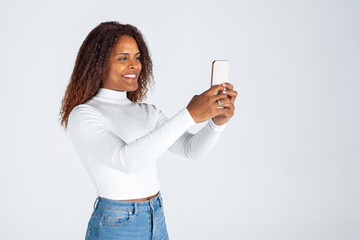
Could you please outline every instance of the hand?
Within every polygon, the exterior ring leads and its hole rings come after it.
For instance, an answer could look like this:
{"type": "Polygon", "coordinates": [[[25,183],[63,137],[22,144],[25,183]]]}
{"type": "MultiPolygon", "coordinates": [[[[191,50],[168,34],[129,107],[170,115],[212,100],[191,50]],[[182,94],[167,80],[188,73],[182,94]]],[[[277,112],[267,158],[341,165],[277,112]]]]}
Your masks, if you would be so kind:
{"type": "Polygon", "coordinates": [[[234,103],[237,96],[237,92],[233,90],[235,88],[229,83],[223,83],[225,88],[228,90],[225,90],[228,97],[225,99],[220,99],[220,103],[223,108],[227,111],[223,114],[218,115],[212,118],[215,124],[220,125],[222,125],[229,121],[230,118],[233,117],[235,108],[234,103]]]}
{"type": "Polygon", "coordinates": [[[209,120],[209,119],[218,115],[225,114],[228,110],[225,108],[218,108],[218,104],[217,100],[224,100],[228,98],[228,94],[220,93],[216,95],[214,94],[224,89],[224,86],[219,85],[215,85],[200,95],[195,95],[188,104],[187,109],[192,117],[196,123],[198,123],[209,120]]]}

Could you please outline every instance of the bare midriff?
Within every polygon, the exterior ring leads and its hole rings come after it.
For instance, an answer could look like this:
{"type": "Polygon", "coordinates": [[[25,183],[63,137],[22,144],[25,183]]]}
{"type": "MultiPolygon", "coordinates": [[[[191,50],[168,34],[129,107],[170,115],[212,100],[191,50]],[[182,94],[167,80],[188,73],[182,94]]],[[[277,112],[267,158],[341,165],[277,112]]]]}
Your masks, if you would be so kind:
{"type": "Polygon", "coordinates": [[[151,199],[157,196],[159,192],[155,194],[148,197],[137,199],[123,200],[121,201],[146,201],[151,199]]]}

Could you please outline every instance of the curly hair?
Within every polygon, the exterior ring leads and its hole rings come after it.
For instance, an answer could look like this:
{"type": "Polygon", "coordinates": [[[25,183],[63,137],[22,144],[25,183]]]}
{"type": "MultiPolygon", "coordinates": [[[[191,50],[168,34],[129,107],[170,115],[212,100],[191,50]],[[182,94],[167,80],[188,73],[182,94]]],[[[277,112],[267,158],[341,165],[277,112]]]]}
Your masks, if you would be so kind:
{"type": "Polygon", "coordinates": [[[145,98],[148,91],[147,85],[153,82],[152,59],[151,61],[150,53],[144,38],[141,33],[136,27],[129,24],[121,24],[115,21],[109,22],[102,22],[90,32],[80,47],[72,74],[61,103],[60,116],[61,124],[67,132],[68,118],[71,112],[76,106],[85,102],[94,96],[102,85],[107,70],[110,56],[117,43],[121,36],[126,35],[133,37],[137,44],[141,54],[140,60],[142,67],[138,80],[138,87],[136,91],[127,92],[127,98],[133,102],[140,102],[145,98]]]}

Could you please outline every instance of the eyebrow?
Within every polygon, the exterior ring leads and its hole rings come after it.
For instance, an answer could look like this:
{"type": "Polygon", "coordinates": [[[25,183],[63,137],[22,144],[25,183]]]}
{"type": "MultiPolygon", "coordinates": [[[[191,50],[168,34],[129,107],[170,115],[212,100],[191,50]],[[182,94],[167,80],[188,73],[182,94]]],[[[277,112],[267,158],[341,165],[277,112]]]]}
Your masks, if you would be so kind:
{"type": "MultiPolygon", "coordinates": [[[[119,53],[114,56],[121,55],[131,55],[128,53],[119,53]]],[[[139,52],[134,55],[136,55],[140,54],[140,52],[139,52]]]]}

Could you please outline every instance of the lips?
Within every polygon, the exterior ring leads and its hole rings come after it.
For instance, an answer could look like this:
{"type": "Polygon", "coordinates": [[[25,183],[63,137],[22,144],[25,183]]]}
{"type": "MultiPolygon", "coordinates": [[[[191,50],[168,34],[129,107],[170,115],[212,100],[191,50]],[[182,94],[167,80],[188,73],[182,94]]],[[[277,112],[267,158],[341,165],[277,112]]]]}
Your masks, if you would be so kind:
{"type": "Polygon", "coordinates": [[[129,73],[122,75],[121,76],[127,79],[132,80],[136,80],[138,75],[138,73],[134,72],[130,72],[132,73],[129,73]]]}

